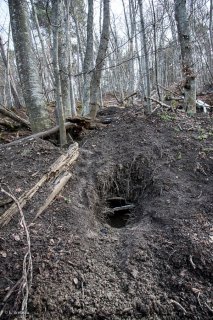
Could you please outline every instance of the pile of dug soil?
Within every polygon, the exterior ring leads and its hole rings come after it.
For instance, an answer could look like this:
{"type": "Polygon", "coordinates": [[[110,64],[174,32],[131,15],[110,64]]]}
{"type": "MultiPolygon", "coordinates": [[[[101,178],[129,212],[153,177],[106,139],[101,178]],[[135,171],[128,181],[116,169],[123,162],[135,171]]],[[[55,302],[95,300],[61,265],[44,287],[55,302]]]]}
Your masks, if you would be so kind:
{"type": "MultiPolygon", "coordinates": [[[[211,120],[206,116],[187,117],[181,113],[177,115],[163,113],[145,118],[140,108],[132,108],[125,110],[114,108],[107,108],[100,116],[111,117],[111,123],[87,134],[80,143],[80,156],[71,170],[73,176],[61,194],[30,228],[31,246],[33,262],[33,281],[28,303],[28,319],[71,319],[75,320],[86,319],[213,319],[213,258],[212,254],[213,234],[213,130],[211,120]]],[[[17,196],[34,185],[46,170],[62,152],[47,141],[35,140],[24,144],[0,148],[1,183],[17,196]]],[[[26,251],[26,239],[17,215],[8,225],[1,230],[0,241],[0,298],[4,307],[3,319],[19,319],[21,296],[17,300],[17,290],[12,294],[4,306],[3,299],[17,280],[21,277],[23,257],[26,251]]],[[[36,213],[44,198],[42,192],[23,209],[28,222],[36,213]]],[[[10,204],[0,208],[2,213],[10,204]]]]}

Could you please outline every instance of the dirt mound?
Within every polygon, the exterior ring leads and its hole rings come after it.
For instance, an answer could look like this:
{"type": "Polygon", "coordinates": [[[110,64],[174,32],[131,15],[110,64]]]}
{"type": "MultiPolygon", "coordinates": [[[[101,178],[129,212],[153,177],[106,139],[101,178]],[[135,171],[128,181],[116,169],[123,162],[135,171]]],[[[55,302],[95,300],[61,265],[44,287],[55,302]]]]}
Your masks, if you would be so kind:
{"type": "MultiPolygon", "coordinates": [[[[162,113],[145,119],[140,108],[132,108],[124,110],[117,108],[108,108],[99,116],[110,117],[112,121],[109,125],[89,132],[80,143],[80,156],[72,170],[73,175],[60,197],[55,200],[30,229],[33,263],[33,283],[28,305],[28,319],[196,319],[212,319],[213,311],[213,298],[212,294],[213,266],[212,250],[213,234],[213,205],[212,201],[213,185],[213,130],[211,120],[206,116],[187,117],[183,114],[162,113]]],[[[7,183],[16,196],[33,185],[47,168],[61,153],[59,149],[44,141],[39,140],[28,143],[23,149],[17,145],[9,148],[0,149],[1,183],[7,183]]],[[[26,240],[16,216],[9,225],[1,230],[0,241],[0,268],[1,272],[0,295],[1,301],[22,274],[22,262],[26,246],[26,240]]],[[[7,301],[2,319],[18,319],[21,299],[15,291],[7,301]]],[[[43,196],[39,194],[35,200],[23,209],[28,222],[42,203],[43,196]]],[[[2,213],[9,203],[1,208],[2,213]]]]}

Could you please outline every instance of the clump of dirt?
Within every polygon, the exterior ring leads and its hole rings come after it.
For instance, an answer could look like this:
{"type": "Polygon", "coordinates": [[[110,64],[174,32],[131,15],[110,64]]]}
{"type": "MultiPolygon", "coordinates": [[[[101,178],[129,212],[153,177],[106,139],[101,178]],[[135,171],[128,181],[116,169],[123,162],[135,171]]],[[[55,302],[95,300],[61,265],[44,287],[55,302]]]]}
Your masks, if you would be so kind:
{"type": "MultiPolygon", "coordinates": [[[[161,113],[145,118],[140,106],[128,109],[108,108],[101,112],[100,116],[111,117],[111,123],[88,133],[80,143],[80,157],[71,169],[72,177],[62,193],[30,228],[33,264],[33,282],[28,304],[28,319],[174,319],[211,319],[213,312],[213,297],[212,293],[213,265],[212,245],[213,239],[213,205],[212,201],[213,185],[213,130],[211,121],[206,114],[188,118],[184,113],[172,114],[161,113]]],[[[36,140],[27,144],[23,150],[19,144],[10,148],[0,148],[1,182],[7,184],[16,196],[32,186],[42,175],[50,164],[61,154],[60,150],[46,141],[36,140]]],[[[21,277],[23,256],[26,251],[26,240],[17,217],[1,230],[0,241],[0,269],[2,274],[0,284],[0,295],[3,306],[3,299],[17,280],[21,277]]],[[[19,318],[21,298],[17,301],[17,290],[6,301],[4,319],[19,318]]],[[[23,209],[28,222],[42,203],[44,195],[40,194],[23,209]]],[[[2,212],[11,204],[6,204],[2,212]]]]}

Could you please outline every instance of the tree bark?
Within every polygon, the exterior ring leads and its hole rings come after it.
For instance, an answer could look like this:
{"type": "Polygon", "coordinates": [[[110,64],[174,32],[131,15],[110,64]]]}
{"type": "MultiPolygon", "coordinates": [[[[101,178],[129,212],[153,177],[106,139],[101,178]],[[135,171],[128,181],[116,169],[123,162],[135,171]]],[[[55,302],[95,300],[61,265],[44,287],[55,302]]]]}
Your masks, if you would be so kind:
{"type": "Polygon", "coordinates": [[[93,71],[90,88],[90,111],[89,115],[93,120],[96,117],[98,109],[98,100],[100,83],[102,71],[101,69],[103,68],[106,54],[108,46],[109,38],[110,15],[110,0],[104,0],[103,16],[103,22],[102,33],[101,35],[99,48],[97,57],[96,62],[95,70],[93,71]]]}
{"type": "Polygon", "coordinates": [[[37,132],[49,128],[50,124],[47,106],[44,100],[38,69],[35,56],[33,50],[32,40],[30,31],[28,11],[27,4],[27,0],[8,0],[10,14],[12,31],[17,65],[19,75],[24,99],[28,112],[32,130],[33,132],[37,132]]]}
{"type": "Polygon", "coordinates": [[[93,9],[93,0],[88,0],[88,7],[87,28],[87,40],[86,49],[83,68],[84,77],[83,92],[83,115],[89,114],[90,91],[90,87],[91,75],[92,74],[88,72],[92,69],[93,59],[93,41],[94,43],[93,34],[93,14],[94,16],[93,9]]]}
{"type": "MultiPolygon", "coordinates": [[[[145,26],[144,22],[143,9],[142,0],[138,0],[139,7],[140,11],[140,15],[141,31],[143,43],[142,44],[144,51],[145,64],[146,76],[146,89],[145,87],[146,94],[146,98],[149,97],[150,97],[151,93],[150,84],[149,63],[149,60],[147,47],[147,43],[145,31],[145,26]]],[[[149,99],[146,99],[146,103],[144,110],[146,114],[150,114],[151,112],[151,104],[149,99]]]]}
{"type": "Polygon", "coordinates": [[[62,102],[65,118],[69,116],[71,116],[72,112],[71,111],[70,90],[69,75],[69,40],[70,42],[69,33],[69,6],[67,11],[64,7],[61,13],[61,26],[59,27],[58,42],[58,57],[60,74],[61,88],[62,102]]]}
{"type": "Polygon", "coordinates": [[[175,18],[177,23],[178,35],[180,45],[181,49],[182,65],[182,71],[184,75],[185,79],[184,92],[185,96],[184,97],[184,103],[186,111],[192,113],[196,113],[196,78],[195,73],[193,67],[193,60],[190,39],[190,32],[186,9],[186,0],[175,0],[175,18]]]}
{"type": "Polygon", "coordinates": [[[61,78],[60,76],[59,59],[58,53],[59,49],[59,43],[58,39],[59,35],[59,28],[61,28],[61,16],[62,4],[61,0],[52,0],[52,15],[54,23],[53,28],[53,61],[54,65],[55,85],[55,92],[56,108],[58,117],[60,132],[60,143],[61,147],[65,146],[67,144],[67,140],[66,133],[64,112],[62,99],[61,78]]]}
{"type": "MultiPolygon", "coordinates": [[[[8,72],[9,72],[10,78],[11,91],[13,96],[15,107],[20,108],[22,107],[21,103],[19,99],[16,87],[14,80],[12,76],[10,66],[8,72]]],[[[0,38],[0,47],[1,55],[3,62],[5,66],[6,68],[7,66],[7,59],[3,44],[1,35],[0,38]]]]}

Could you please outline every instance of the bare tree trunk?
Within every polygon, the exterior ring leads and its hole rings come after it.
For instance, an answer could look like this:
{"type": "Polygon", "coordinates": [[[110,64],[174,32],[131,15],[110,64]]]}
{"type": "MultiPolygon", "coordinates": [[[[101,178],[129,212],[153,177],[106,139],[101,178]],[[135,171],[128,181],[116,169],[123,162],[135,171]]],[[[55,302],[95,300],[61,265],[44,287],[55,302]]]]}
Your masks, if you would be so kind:
{"type": "Polygon", "coordinates": [[[10,34],[11,28],[9,24],[8,38],[8,42],[7,55],[7,67],[6,69],[7,73],[7,77],[8,93],[7,98],[8,96],[8,106],[12,108],[14,107],[13,102],[11,91],[10,73],[10,58],[9,54],[10,40],[10,34]]]}
{"type": "Polygon", "coordinates": [[[44,100],[44,97],[42,91],[41,83],[34,53],[33,54],[32,41],[29,25],[29,18],[28,13],[27,4],[26,0],[8,0],[10,14],[12,31],[15,50],[16,56],[17,66],[22,88],[24,98],[25,102],[28,112],[32,130],[33,132],[37,132],[49,128],[50,124],[47,106],[44,100]]]}
{"type": "Polygon", "coordinates": [[[83,94],[83,115],[89,114],[90,93],[90,89],[91,73],[88,72],[92,69],[93,61],[93,41],[94,43],[93,34],[93,14],[94,16],[93,9],[93,0],[88,0],[88,7],[87,28],[87,40],[86,51],[84,60],[83,71],[84,75],[83,94]]]}
{"type": "Polygon", "coordinates": [[[55,94],[56,106],[59,124],[60,130],[60,143],[61,147],[62,147],[67,144],[66,131],[64,117],[64,113],[62,99],[61,83],[60,74],[59,64],[58,49],[58,43],[59,29],[61,26],[62,3],[62,0],[52,0],[52,17],[54,22],[53,29],[53,62],[54,66],[55,82],[55,94]]]}
{"type": "Polygon", "coordinates": [[[67,26],[66,27],[66,37],[68,53],[68,67],[69,85],[69,92],[71,108],[71,113],[72,117],[75,117],[77,115],[75,98],[74,89],[73,77],[72,73],[72,48],[71,44],[70,25],[70,13],[69,15],[70,9],[70,4],[71,4],[69,0],[65,0],[65,5],[67,14],[66,19],[67,26]]]}
{"type": "Polygon", "coordinates": [[[210,0],[210,10],[209,25],[210,42],[210,48],[211,46],[210,55],[210,68],[212,71],[213,63],[213,0],[210,0]]]}
{"type": "Polygon", "coordinates": [[[93,72],[90,89],[90,111],[89,115],[93,120],[96,117],[98,109],[98,100],[100,83],[102,71],[101,69],[103,68],[106,54],[108,46],[109,38],[110,15],[110,0],[104,0],[103,17],[103,22],[102,33],[101,35],[99,48],[97,57],[96,62],[95,70],[93,72]]]}
{"type": "Polygon", "coordinates": [[[154,54],[155,70],[155,79],[157,91],[158,97],[158,98],[161,102],[160,90],[159,89],[158,83],[159,85],[158,78],[158,65],[157,48],[157,30],[156,25],[157,21],[156,20],[156,16],[154,4],[153,0],[151,2],[152,6],[153,16],[153,23],[154,39],[154,54]]]}
{"type": "MultiPolygon", "coordinates": [[[[9,72],[10,80],[11,91],[13,96],[15,107],[19,108],[22,107],[21,103],[19,99],[15,83],[11,73],[10,65],[8,71],[9,72]]],[[[5,66],[6,68],[7,66],[7,59],[4,48],[2,41],[1,35],[0,37],[0,47],[1,55],[3,62],[5,66]]]]}
{"type": "Polygon", "coordinates": [[[151,109],[151,103],[149,99],[151,93],[150,84],[149,64],[149,60],[147,47],[147,43],[145,31],[145,27],[144,20],[143,11],[142,0],[138,0],[139,7],[140,11],[140,15],[141,31],[143,42],[142,47],[143,45],[144,53],[145,62],[146,78],[146,104],[144,109],[146,114],[150,114],[152,110],[151,109]]]}
{"type": "Polygon", "coordinates": [[[191,48],[189,24],[186,11],[186,0],[175,0],[175,16],[177,23],[179,43],[180,43],[182,60],[182,70],[185,77],[184,94],[185,92],[184,102],[186,110],[191,113],[196,113],[196,82],[195,77],[196,79],[195,73],[193,67],[193,60],[191,48]]]}
{"type": "Polygon", "coordinates": [[[39,40],[41,45],[44,61],[50,76],[51,82],[53,85],[54,78],[52,69],[48,60],[44,43],[40,29],[40,28],[37,15],[35,8],[35,6],[33,0],[30,0],[30,1],[32,8],[32,12],[34,17],[36,29],[37,31],[39,40]]]}
{"type": "Polygon", "coordinates": [[[60,20],[61,26],[59,26],[58,39],[58,56],[60,75],[61,86],[62,102],[65,118],[71,116],[72,112],[71,109],[70,92],[69,71],[69,53],[70,55],[69,47],[69,43],[70,39],[69,34],[69,7],[68,10],[64,7],[62,1],[61,7],[63,6],[63,9],[61,8],[61,18],[60,20]]]}

